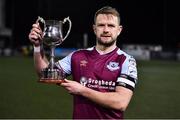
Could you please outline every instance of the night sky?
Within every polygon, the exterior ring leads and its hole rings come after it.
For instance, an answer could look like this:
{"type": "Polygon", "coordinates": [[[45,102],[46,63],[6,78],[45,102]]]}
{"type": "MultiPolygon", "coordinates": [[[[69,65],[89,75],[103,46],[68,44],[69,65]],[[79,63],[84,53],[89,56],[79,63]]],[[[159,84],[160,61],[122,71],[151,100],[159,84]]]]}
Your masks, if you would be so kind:
{"type": "Polygon", "coordinates": [[[114,7],[120,12],[123,29],[122,33],[118,39],[118,46],[125,44],[132,44],[161,45],[167,49],[171,49],[178,48],[178,43],[180,49],[180,39],[179,35],[180,19],[180,15],[179,13],[180,9],[178,5],[175,1],[167,0],[73,0],[29,0],[23,1],[8,0],[6,3],[6,26],[12,28],[13,32],[13,47],[18,47],[22,45],[30,45],[28,38],[28,35],[32,25],[36,20],[38,15],[46,19],[51,19],[62,20],[66,17],[69,16],[72,22],[72,29],[69,36],[63,43],[60,47],[82,47],[83,38],[83,34],[86,33],[88,34],[88,46],[93,46],[95,43],[95,37],[93,31],[92,32],[93,19],[95,11],[104,6],[107,5],[114,7]]]}

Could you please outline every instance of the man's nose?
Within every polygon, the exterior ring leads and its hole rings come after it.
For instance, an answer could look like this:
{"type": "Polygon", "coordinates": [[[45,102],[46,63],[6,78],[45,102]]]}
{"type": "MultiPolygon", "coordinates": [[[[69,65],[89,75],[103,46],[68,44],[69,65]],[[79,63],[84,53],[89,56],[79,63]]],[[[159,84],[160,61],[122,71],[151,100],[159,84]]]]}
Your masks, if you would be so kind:
{"type": "Polygon", "coordinates": [[[106,24],[104,27],[104,32],[108,32],[109,30],[109,28],[106,24]]]}

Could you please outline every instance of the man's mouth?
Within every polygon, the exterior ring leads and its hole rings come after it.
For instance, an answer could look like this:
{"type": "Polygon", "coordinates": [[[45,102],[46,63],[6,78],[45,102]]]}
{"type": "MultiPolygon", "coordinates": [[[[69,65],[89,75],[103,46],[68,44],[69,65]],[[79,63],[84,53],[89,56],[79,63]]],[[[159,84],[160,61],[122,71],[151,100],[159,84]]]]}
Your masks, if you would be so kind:
{"type": "Polygon", "coordinates": [[[111,37],[111,35],[101,35],[101,37],[111,37]]]}

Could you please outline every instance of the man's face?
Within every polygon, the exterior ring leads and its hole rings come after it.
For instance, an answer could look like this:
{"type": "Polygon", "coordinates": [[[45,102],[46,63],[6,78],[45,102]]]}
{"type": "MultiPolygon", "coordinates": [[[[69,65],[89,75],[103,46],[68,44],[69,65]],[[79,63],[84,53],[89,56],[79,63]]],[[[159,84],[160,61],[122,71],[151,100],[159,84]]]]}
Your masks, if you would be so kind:
{"type": "Polygon", "coordinates": [[[101,45],[108,46],[110,46],[116,43],[116,40],[122,29],[122,25],[121,27],[118,22],[118,18],[117,17],[110,14],[99,14],[96,19],[96,22],[94,26],[93,24],[93,28],[97,38],[97,43],[101,45]]]}

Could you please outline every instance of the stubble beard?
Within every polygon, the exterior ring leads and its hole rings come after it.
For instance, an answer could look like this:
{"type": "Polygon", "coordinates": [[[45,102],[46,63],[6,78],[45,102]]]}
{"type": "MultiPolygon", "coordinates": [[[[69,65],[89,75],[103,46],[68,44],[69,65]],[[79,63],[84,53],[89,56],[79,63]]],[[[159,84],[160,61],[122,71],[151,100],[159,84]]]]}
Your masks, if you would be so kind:
{"type": "Polygon", "coordinates": [[[100,45],[107,47],[109,47],[115,44],[116,40],[117,39],[111,39],[111,41],[105,42],[100,39],[101,38],[95,38],[97,39],[97,43],[100,45]]]}

